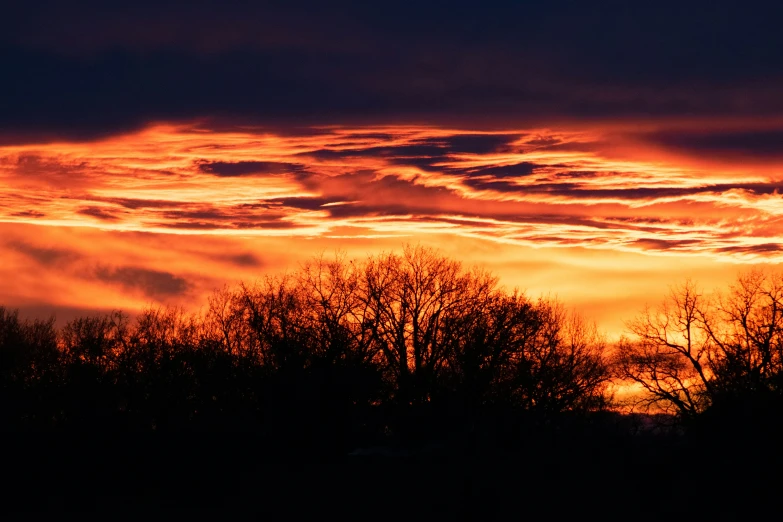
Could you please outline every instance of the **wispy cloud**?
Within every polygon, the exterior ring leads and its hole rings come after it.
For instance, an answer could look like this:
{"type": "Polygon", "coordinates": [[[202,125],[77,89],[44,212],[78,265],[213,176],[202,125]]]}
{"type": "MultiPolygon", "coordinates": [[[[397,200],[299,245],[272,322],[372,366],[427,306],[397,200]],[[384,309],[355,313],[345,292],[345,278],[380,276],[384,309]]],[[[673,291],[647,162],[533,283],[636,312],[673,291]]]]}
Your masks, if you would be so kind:
{"type": "Polygon", "coordinates": [[[530,246],[573,246],[664,254],[705,255],[738,261],[783,259],[780,250],[769,246],[783,242],[780,221],[783,217],[782,181],[768,174],[776,158],[768,154],[764,170],[727,160],[722,168],[698,167],[699,156],[717,142],[725,150],[750,147],[753,131],[711,134],[686,140],[678,130],[647,133],[617,130],[522,129],[517,131],[481,132],[419,126],[327,127],[281,135],[265,131],[210,131],[194,126],[154,126],[140,132],[92,142],[0,147],[1,221],[176,234],[313,237],[448,234],[530,246]],[[686,147],[694,161],[678,161],[686,147]]]}
{"type": "Polygon", "coordinates": [[[115,284],[131,291],[139,291],[149,297],[163,297],[182,294],[188,290],[188,282],[183,278],[162,270],[154,270],[138,267],[108,267],[102,266],[95,269],[94,276],[99,280],[111,284],[115,284]]]}

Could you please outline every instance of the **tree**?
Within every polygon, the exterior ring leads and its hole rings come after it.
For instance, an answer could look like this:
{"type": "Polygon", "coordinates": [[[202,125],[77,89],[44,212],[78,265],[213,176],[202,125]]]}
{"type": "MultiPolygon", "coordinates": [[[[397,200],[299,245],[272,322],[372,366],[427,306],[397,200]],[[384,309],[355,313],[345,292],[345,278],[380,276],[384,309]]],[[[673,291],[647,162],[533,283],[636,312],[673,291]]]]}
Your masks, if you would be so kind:
{"type": "Polygon", "coordinates": [[[563,413],[601,408],[606,400],[607,367],[602,352],[605,343],[595,327],[552,299],[530,300],[525,294],[499,287],[496,276],[477,268],[468,268],[430,248],[406,245],[402,252],[381,254],[356,262],[339,253],[333,258],[315,257],[294,272],[217,290],[200,313],[193,316],[175,308],[153,307],[139,313],[133,322],[121,312],[77,318],[64,326],[57,337],[52,322],[24,322],[0,308],[0,355],[13,363],[4,365],[3,383],[32,381],[10,376],[6,368],[34,368],[40,374],[39,352],[52,354],[52,390],[56,390],[57,421],[76,429],[96,430],[108,426],[146,430],[204,429],[231,430],[251,427],[286,445],[300,438],[314,445],[391,432],[417,437],[448,433],[450,419],[474,419],[476,412],[493,410],[524,423],[522,411],[536,412],[548,420],[563,413]]]}
{"type": "Polygon", "coordinates": [[[398,402],[402,404],[428,402],[435,391],[434,387],[447,361],[454,332],[449,330],[465,315],[471,313],[496,286],[496,278],[482,271],[465,271],[460,263],[449,259],[428,248],[417,246],[406,246],[401,256],[392,253],[370,258],[365,265],[361,291],[361,302],[367,309],[365,326],[369,328],[377,351],[383,355],[387,374],[395,383],[398,402]]]}
{"type": "Polygon", "coordinates": [[[713,395],[738,394],[768,392],[782,392],[780,379],[783,374],[783,276],[768,274],[757,270],[740,275],[727,294],[717,294],[713,309],[703,315],[704,329],[715,347],[708,353],[713,376],[713,395]]]}
{"type": "Polygon", "coordinates": [[[703,327],[706,303],[701,291],[690,279],[682,285],[671,288],[669,294],[662,304],[656,308],[646,307],[639,316],[627,323],[627,327],[635,338],[621,340],[616,361],[620,376],[640,385],[647,392],[636,400],[647,409],[653,408],[691,418],[710,404],[711,383],[705,366],[709,364],[709,354],[712,348],[712,340],[703,327]]]}
{"type": "Polygon", "coordinates": [[[352,260],[347,260],[344,254],[338,252],[332,260],[328,260],[321,254],[303,265],[297,275],[303,301],[303,310],[307,317],[314,343],[315,353],[326,361],[350,360],[358,362],[378,362],[379,348],[372,340],[372,329],[368,327],[371,310],[367,299],[363,299],[362,282],[362,266],[352,260]]]}
{"type": "Polygon", "coordinates": [[[567,411],[600,409],[607,405],[607,385],[611,377],[609,363],[605,356],[606,342],[596,325],[585,320],[581,315],[569,311],[557,300],[541,298],[536,305],[537,329],[517,358],[518,386],[518,398],[527,409],[538,411],[546,415],[558,414],[567,411]]]}
{"type": "Polygon", "coordinates": [[[129,317],[120,311],[115,311],[109,314],[75,318],[64,326],[60,334],[62,349],[69,363],[87,365],[103,371],[116,367],[117,361],[127,350],[129,341],[129,317]]]}
{"type": "Polygon", "coordinates": [[[0,423],[9,428],[16,426],[39,427],[49,427],[56,409],[57,393],[57,383],[61,366],[60,353],[57,346],[57,336],[54,317],[43,320],[20,320],[18,310],[11,310],[0,306],[0,418],[0,423]]]}
{"type": "Polygon", "coordinates": [[[783,282],[781,276],[752,271],[740,275],[725,293],[719,291],[708,297],[691,281],[672,288],[666,300],[656,309],[647,308],[627,326],[632,336],[621,341],[616,359],[617,368],[620,376],[640,385],[646,392],[635,401],[646,407],[676,414],[683,418],[693,418],[716,404],[740,400],[759,400],[761,396],[781,395],[781,378],[783,371],[783,282]]]}
{"type": "Polygon", "coordinates": [[[22,382],[39,378],[56,364],[59,354],[57,347],[57,334],[54,326],[55,322],[54,316],[44,320],[23,320],[19,318],[19,311],[0,307],[0,378],[3,382],[18,381],[22,382]]]}

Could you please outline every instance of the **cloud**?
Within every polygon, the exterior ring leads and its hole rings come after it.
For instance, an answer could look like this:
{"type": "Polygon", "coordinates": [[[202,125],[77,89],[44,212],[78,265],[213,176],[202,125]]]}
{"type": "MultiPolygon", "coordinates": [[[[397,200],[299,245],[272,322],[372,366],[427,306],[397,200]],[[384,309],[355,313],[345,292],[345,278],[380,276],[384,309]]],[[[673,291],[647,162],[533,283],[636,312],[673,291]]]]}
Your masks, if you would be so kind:
{"type": "Polygon", "coordinates": [[[783,251],[783,245],[776,243],[765,243],[763,244],[756,244],[750,245],[734,246],[719,248],[717,251],[731,253],[741,253],[762,254],[777,253],[783,251]]]}
{"type": "Polygon", "coordinates": [[[523,162],[516,164],[495,166],[475,169],[472,169],[466,172],[471,176],[488,176],[498,179],[507,178],[511,178],[527,176],[535,172],[535,169],[542,166],[529,162],[523,162]]]}
{"type": "Polygon", "coordinates": [[[75,260],[81,257],[77,251],[58,247],[43,247],[22,241],[13,241],[6,244],[12,250],[19,252],[43,265],[51,266],[60,264],[75,260]]]}
{"type": "Polygon", "coordinates": [[[94,273],[94,277],[101,281],[120,286],[127,290],[138,291],[149,297],[160,298],[182,295],[188,290],[189,284],[185,279],[165,271],[129,266],[125,267],[98,267],[94,273]]]}
{"type": "Polygon", "coordinates": [[[194,229],[210,229],[217,230],[259,228],[278,229],[297,227],[295,223],[284,220],[292,215],[283,206],[274,202],[262,202],[251,205],[245,204],[232,207],[223,208],[204,205],[200,208],[168,210],[157,213],[154,217],[166,220],[160,222],[159,226],[166,228],[194,229]]]}
{"type": "MultiPolygon", "coordinates": [[[[439,234],[483,239],[500,244],[583,247],[662,254],[666,252],[729,259],[749,259],[752,243],[783,243],[778,226],[783,184],[770,175],[776,164],[773,158],[761,168],[730,160],[708,168],[681,164],[671,156],[661,155],[657,144],[645,149],[636,126],[600,128],[535,128],[495,131],[413,125],[333,126],[276,133],[268,128],[221,128],[211,131],[204,122],[194,125],[169,124],[149,127],[143,131],[86,143],[74,142],[0,147],[0,195],[0,221],[95,228],[133,233],[145,232],[186,237],[286,237],[295,242],[330,237],[377,237],[439,234]],[[73,164],[86,173],[75,187],[69,183],[73,164]],[[20,156],[36,159],[19,163],[20,156]]],[[[756,256],[778,260],[778,251],[754,247],[756,256]]],[[[221,261],[239,267],[252,265],[252,258],[221,261]]]]}
{"type": "Polygon", "coordinates": [[[698,131],[662,131],[643,135],[643,139],[670,149],[676,150],[696,155],[713,155],[722,157],[731,156],[742,156],[752,158],[783,158],[783,129],[741,130],[726,131],[705,129],[698,131]]]}
{"type": "MultiPolygon", "coordinates": [[[[141,1],[123,6],[70,3],[67,8],[50,3],[16,7],[9,13],[0,48],[5,80],[0,86],[0,134],[7,143],[92,138],[135,130],[151,121],[176,121],[213,118],[239,125],[264,125],[280,129],[320,124],[424,123],[445,126],[485,125],[545,126],[555,121],[681,117],[767,116],[783,114],[783,76],[778,65],[783,43],[778,26],[783,7],[770,1],[753,9],[732,9],[727,2],[679,2],[664,0],[630,9],[619,0],[599,0],[591,3],[511,2],[478,8],[465,2],[427,6],[411,2],[373,5],[301,3],[296,6],[202,2],[184,8],[182,3],[141,1]]],[[[445,146],[452,151],[481,152],[502,148],[502,143],[479,137],[458,139],[445,146]]]]}
{"type": "Polygon", "coordinates": [[[448,149],[453,153],[487,154],[487,153],[504,151],[510,143],[521,136],[514,134],[461,134],[449,137],[444,140],[448,149]]]}
{"type": "Polygon", "coordinates": [[[222,177],[233,177],[249,175],[270,175],[283,174],[301,171],[302,166],[297,164],[260,161],[243,161],[241,162],[203,162],[199,163],[199,169],[204,172],[216,175],[222,177]]]}
{"type": "Polygon", "coordinates": [[[330,206],[336,203],[342,203],[339,198],[309,197],[291,197],[289,198],[281,198],[273,201],[281,206],[304,210],[318,210],[322,209],[326,206],[330,206]]]}
{"type": "Polygon", "coordinates": [[[215,259],[217,259],[228,262],[234,265],[244,267],[262,267],[265,263],[258,257],[251,253],[239,253],[237,254],[232,254],[221,256],[215,256],[215,259]]]}
{"type": "Polygon", "coordinates": [[[212,231],[221,228],[222,223],[212,222],[166,222],[162,221],[160,222],[150,222],[150,225],[163,230],[169,229],[172,230],[189,230],[196,231],[200,230],[205,232],[212,231]]]}
{"type": "Polygon", "coordinates": [[[11,212],[10,216],[14,217],[27,218],[41,218],[46,216],[45,214],[37,211],[31,210],[25,210],[21,211],[11,212]]]}
{"type": "Polygon", "coordinates": [[[137,199],[131,198],[106,198],[98,201],[115,204],[131,210],[145,209],[174,208],[188,204],[182,202],[163,200],[137,199]]]}
{"type": "Polygon", "coordinates": [[[641,239],[633,240],[633,244],[648,250],[669,251],[680,248],[687,248],[699,245],[700,241],[698,240],[664,239],[645,238],[641,239]]]}
{"type": "Polygon", "coordinates": [[[76,213],[79,214],[92,217],[102,221],[117,221],[120,219],[119,216],[109,211],[104,208],[98,207],[85,207],[77,210],[76,213]]]}

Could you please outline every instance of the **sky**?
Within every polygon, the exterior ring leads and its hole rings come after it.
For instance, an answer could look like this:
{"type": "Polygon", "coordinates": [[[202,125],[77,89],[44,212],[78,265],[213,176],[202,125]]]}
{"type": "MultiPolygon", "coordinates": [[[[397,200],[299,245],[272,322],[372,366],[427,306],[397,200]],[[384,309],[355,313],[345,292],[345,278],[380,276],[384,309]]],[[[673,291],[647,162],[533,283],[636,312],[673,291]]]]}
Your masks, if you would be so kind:
{"type": "Polygon", "coordinates": [[[402,2],[386,5],[364,2],[295,3],[169,2],[29,2],[9,8],[0,35],[0,303],[34,315],[56,314],[61,322],[79,314],[120,308],[131,312],[157,302],[197,309],[220,285],[292,270],[312,256],[341,250],[356,259],[411,243],[433,246],[446,255],[493,270],[507,287],[560,297],[616,337],[640,307],[660,300],[669,286],[691,276],[708,289],[724,286],[740,272],[759,265],[775,271],[783,257],[783,39],[779,27],[783,6],[745,2],[597,2],[402,2]]]}

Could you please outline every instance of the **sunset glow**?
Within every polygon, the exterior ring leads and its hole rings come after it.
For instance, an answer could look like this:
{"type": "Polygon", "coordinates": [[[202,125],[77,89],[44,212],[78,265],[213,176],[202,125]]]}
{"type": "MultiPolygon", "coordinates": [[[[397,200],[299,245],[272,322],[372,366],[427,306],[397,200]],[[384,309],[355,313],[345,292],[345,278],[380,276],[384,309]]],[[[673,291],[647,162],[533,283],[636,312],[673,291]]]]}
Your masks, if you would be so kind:
{"type": "MultiPolygon", "coordinates": [[[[503,283],[537,293],[555,293],[599,320],[612,334],[620,334],[625,313],[659,297],[664,286],[687,276],[700,276],[708,286],[722,284],[748,263],[778,263],[781,259],[783,204],[776,168],[783,160],[772,159],[760,165],[736,156],[725,158],[717,165],[698,150],[684,151],[659,144],[661,135],[695,131],[672,126],[655,129],[626,125],[481,131],[427,126],[316,126],[283,133],[261,128],[213,130],[201,123],[153,125],[141,131],[94,140],[0,146],[0,218],[2,222],[3,302],[39,310],[131,308],[158,301],[200,307],[206,294],[225,283],[294,268],[297,263],[320,252],[339,249],[360,257],[373,251],[398,249],[405,243],[425,243],[467,262],[483,264],[500,275],[503,283]]],[[[705,141],[723,135],[721,129],[700,135],[705,141]]]]}
{"type": "Polygon", "coordinates": [[[647,302],[659,302],[668,286],[691,276],[708,289],[723,286],[750,266],[778,267],[783,258],[783,76],[780,72],[778,6],[755,10],[662,1],[633,7],[609,0],[597,3],[510,2],[483,9],[469,3],[376,5],[219,5],[142,1],[115,8],[105,4],[18,6],[9,11],[0,44],[5,69],[0,101],[0,303],[40,316],[56,312],[59,324],[79,313],[120,307],[132,313],[153,302],[196,309],[221,285],[293,269],[313,255],[341,250],[356,258],[421,242],[469,265],[479,264],[496,273],[504,285],[526,290],[530,295],[553,294],[597,321],[613,337],[625,332],[624,323],[647,302]]]}

